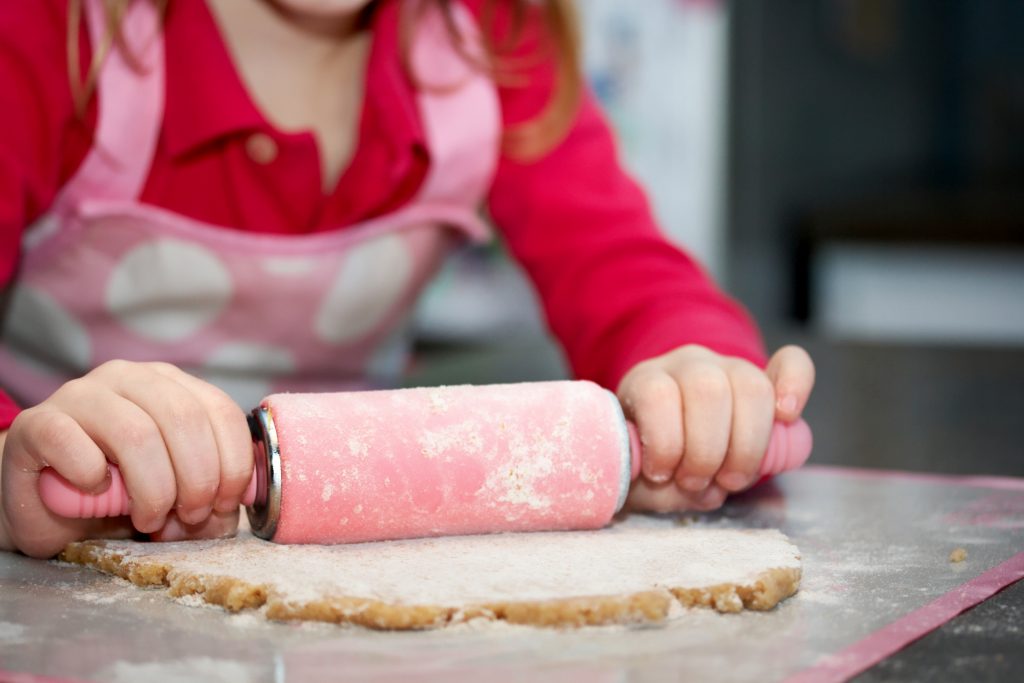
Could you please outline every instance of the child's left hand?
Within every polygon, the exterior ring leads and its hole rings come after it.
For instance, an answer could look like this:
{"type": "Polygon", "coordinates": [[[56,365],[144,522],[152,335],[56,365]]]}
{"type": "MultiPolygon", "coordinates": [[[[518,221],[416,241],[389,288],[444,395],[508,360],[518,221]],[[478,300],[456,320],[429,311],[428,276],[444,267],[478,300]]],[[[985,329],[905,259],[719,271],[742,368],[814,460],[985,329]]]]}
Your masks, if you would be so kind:
{"type": "Polygon", "coordinates": [[[711,510],[720,507],[729,493],[744,490],[759,480],[759,467],[767,448],[774,421],[792,422],[799,418],[811,392],[815,375],[814,364],[805,350],[795,346],[784,346],[773,355],[764,371],[742,358],[720,355],[702,346],[688,345],[635,365],[619,383],[618,395],[627,417],[636,423],[643,447],[642,474],[631,486],[627,505],[633,509],[665,512],[683,510],[711,510]]]}

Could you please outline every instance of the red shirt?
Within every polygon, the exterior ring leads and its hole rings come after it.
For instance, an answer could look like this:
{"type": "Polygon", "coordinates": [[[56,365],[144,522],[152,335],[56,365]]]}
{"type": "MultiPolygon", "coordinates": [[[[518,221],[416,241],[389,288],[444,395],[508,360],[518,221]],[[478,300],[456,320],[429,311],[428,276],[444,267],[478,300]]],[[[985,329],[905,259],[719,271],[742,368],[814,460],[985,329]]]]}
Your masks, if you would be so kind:
{"type": "MultiPolygon", "coordinates": [[[[619,165],[612,135],[591,93],[586,92],[567,137],[541,159],[528,163],[502,157],[488,197],[488,210],[512,253],[525,268],[538,290],[550,327],[562,343],[576,375],[614,388],[623,374],[637,362],[688,342],[702,344],[720,352],[765,362],[758,333],[743,310],[717,290],[699,266],[660,235],[643,192],[619,165]]],[[[413,198],[431,162],[415,104],[415,90],[406,75],[400,55],[396,0],[383,0],[373,20],[374,39],[368,63],[357,150],[333,191],[322,193],[317,145],[310,132],[288,133],[275,129],[253,103],[238,75],[215,22],[202,0],[171,0],[165,20],[166,102],[164,124],[141,201],[228,229],[267,233],[305,233],[340,229],[396,209],[413,198]],[[250,143],[259,134],[271,137],[273,145],[250,143]]],[[[49,208],[61,186],[73,175],[88,151],[96,119],[95,98],[83,118],[75,115],[67,74],[67,0],[0,2],[0,287],[15,278],[22,231],[49,208]]],[[[554,70],[548,62],[533,68],[527,86],[498,86],[503,122],[506,127],[529,119],[542,109],[551,91],[554,70]]],[[[529,21],[519,49],[531,53],[543,41],[539,22],[529,21]]],[[[0,429],[8,426],[18,408],[0,391],[0,429]]],[[[80,62],[85,69],[93,57],[86,30],[80,30],[80,62]]],[[[464,0],[478,16],[480,0],[464,0]]]]}

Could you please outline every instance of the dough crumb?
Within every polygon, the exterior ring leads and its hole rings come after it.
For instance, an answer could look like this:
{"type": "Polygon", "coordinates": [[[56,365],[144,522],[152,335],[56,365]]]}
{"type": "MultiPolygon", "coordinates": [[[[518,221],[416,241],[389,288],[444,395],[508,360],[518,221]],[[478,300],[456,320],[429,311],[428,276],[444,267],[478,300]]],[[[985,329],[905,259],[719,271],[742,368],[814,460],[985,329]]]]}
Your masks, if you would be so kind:
{"type": "Polygon", "coordinates": [[[957,548],[952,551],[949,556],[949,562],[954,563],[959,563],[964,561],[968,558],[968,554],[966,549],[962,548],[957,548]]]}

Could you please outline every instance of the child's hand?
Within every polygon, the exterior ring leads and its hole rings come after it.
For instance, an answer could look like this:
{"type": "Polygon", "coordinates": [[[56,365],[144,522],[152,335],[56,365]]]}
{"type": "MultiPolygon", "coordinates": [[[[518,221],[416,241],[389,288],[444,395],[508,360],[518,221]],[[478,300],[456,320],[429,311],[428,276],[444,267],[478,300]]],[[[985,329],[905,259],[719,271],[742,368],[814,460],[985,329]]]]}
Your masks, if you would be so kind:
{"type": "Polygon", "coordinates": [[[642,473],[631,488],[628,501],[631,508],[664,512],[689,509],[710,510],[720,507],[728,493],[742,490],[757,482],[759,467],[767,448],[774,420],[791,422],[799,418],[814,384],[814,363],[802,348],[787,345],[774,354],[764,371],[746,360],[717,354],[704,347],[689,345],[635,365],[620,382],[618,395],[627,417],[636,423],[643,446],[642,473]]]}
{"type": "Polygon", "coordinates": [[[235,531],[241,496],[249,483],[252,467],[252,446],[244,413],[224,392],[167,364],[112,361],[63,386],[44,402],[21,413],[11,425],[3,445],[2,482],[2,519],[11,545],[29,555],[46,558],[60,551],[66,543],[97,533],[126,535],[131,531],[125,520],[73,520],[61,518],[46,509],[38,496],[39,471],[49,466],[83,491],[97,493],[107,489],[107,461],[118,463],[132,501],[131,526],[160,540],[221,536],[235,531]]]}

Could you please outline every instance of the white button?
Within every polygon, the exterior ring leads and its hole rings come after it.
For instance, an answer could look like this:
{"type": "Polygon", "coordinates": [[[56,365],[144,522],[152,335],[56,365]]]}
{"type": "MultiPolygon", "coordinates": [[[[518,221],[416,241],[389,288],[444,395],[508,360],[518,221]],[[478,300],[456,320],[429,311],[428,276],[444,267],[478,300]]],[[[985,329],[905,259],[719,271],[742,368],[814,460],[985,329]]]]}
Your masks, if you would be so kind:
{"type": "Polygon", "coordinates": [[[278,145],[270,136],[261,132],[252,134],[246,141],[246,150],[248,155],[253,161],[262,165],[266,165],[271,163],[277,158],[278,152],[278,145]]]}

